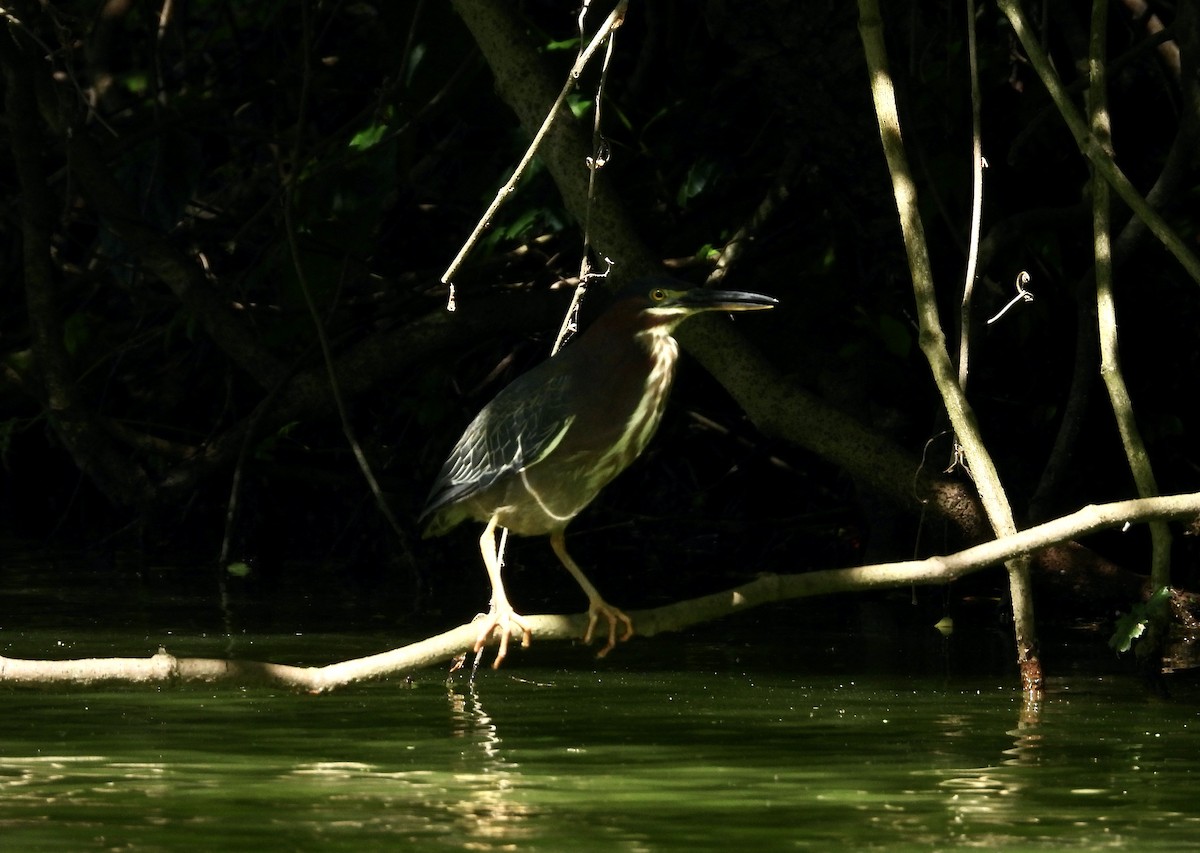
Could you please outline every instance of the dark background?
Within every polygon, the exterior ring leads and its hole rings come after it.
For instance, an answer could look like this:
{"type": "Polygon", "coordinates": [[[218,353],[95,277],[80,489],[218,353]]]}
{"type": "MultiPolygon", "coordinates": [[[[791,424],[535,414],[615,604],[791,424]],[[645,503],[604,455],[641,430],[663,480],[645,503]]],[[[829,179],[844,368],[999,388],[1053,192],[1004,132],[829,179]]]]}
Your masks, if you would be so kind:
{"type": "MultiPolygon", "coordinates": [[[[168,560],[262,602],[294,594],[363,618],[414,617],[450,624],[483,608],[488,594],[473,528],[422,541],[415,520],[442,460],[472,415],[508,381],[547,355],[569,290],[553,286],[578,274],[582,235],[545,170],[536,164],[458,276],[458,313],[446,316],[440,276],[529,142],[450,3],[181,2],[162,27],[156,6],[110,2],[13,5],[2,54],[7,88],[1,148],[0,325],[0,525],[14,543],[86,548],[100,566],[168,560]],[[402,529],[387,525],[358,470],[331,400],[317,390],[287,407],[210,335],[152,260],[163,245],[206,266],[207,284],[239,327],[290,376],[324,377],[320,347],[289,250],[286,203],[308,286],[336,356],[378,341],[360,382],[345,385],[349,417],[402,529]],[[60,347],[73,397],[66,414],[52,406],[45,347],[60,347]],[[70,134],[82,134],[113,182],[105,191],[80,173],[70,134]],[[36,281],[26,258],[32,230],[51,242],[49,277],[36,281]],[[131,239],[113,212],[117,194],[154,238],[131,239]],[[227,540],[226,562],[247,561],[248,576],[228,576],[218,558],[227,540]],[[51,295],[51,313],[30,304],[31,287],[51,295]],[[19,92],[37,90],[37,114],[21,109],[19,92]],[[98,446],[111,466],[83,464],[98,446]]],[[[945,420],[916,339],[911,285],[870,97],[854,5],[842,2],[664,2],[634,3],[617,37],[602,115],[612,158],[604,170],[645,242],[675,277],[700,284],[739,228],[753,233],[723,284],[777,296],[777,311],[739,317],[735,326],[788,376],[939,470],[949,463],[945,420]]],[[[1011,298],[1017,272],[1028,270],[1035,300],[976,330],[970,397],[1021,524],[1134,493],[1095,356],[1088,169],[998,10],[982,2],[977,23],[987,172],[976,314],[986,320],[1011,298]],[[1046,471],[1070,393],[1088,395],[1058,475],[1046,471]],[[1071,384],[1082,338],[1089,383],[1071,384]]],[[[685,357],[671,406],[653,446],[570,527],[572,549],[610,600],[635,609],[733,585],[763,572],[795,572],[951,550],[962,543],[942,522],[905,513],[805,448],[761,436],[711,376],[685,357]]],[[[970,96],[963,3],[884,3],[890,58],[947,330],[955,327],[970,226],[970,96]]],[[[1162,492],[1195,491],[1200,483],[1195,399],[1200,358],[1200,288],[1151,237],[1119,254],[1116,273],[1122,365],[1162,492]]],[[[1110,103],[1117,161],[1143,193],[1155,181],[1171,148],[1197,125],[1196,41],[1174,2],[1149,4],[1183,52],[1183,81],[1164,63],[1143,19],[1113,4],[1109,32],[1110,103]]],[[[583,601],[543,541],[510,545],[511,596],[526,612],[581,609],[583,601]]],[[[1090,3],[1026,3],[1064,80],[1079,98],[1090,3]]],[[[575,11],[559,2],[503,2],[559,81],[577,52],[575,11]]],[[[1004,578],[999,571],[919,596],[935,619],[955,601],[983,602],[1002,624],[1004,578]]],[[[1198,186],[1194,159],[1170,187],[1166,219],[1196,249],[1198,186]]],[[[1094,537],[1084,544],[1132,572],[1146,571],[1149,539],[1135,531],[1094,537]]],[[[1039,603],[1039,618],[1107,620],[1113,616],[1050,594],[1039,603]]],[[[1195,538],[1176,536],[1175,581],[1196,583],[1195,538]]],[[[590,102],[597,79],[587,72],[573,101],[590,102]]]]}

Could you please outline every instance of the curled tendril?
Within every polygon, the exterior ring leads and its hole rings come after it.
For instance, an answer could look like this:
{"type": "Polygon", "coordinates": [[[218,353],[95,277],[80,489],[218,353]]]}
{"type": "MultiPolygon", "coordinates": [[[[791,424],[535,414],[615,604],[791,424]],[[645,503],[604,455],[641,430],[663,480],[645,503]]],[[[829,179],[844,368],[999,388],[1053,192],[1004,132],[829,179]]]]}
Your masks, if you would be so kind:
{"type": "Polygon", "coordinates": [[[1015,282],[1017,293],[995,316],[986,321],[988,325],[995,323],[1019,301],[1031,302],[1035,299],[1032,293],[1024,289],[1024,285],[1028,284],[1031,280],[1029,274],[1023,270],[1017,276],[1015,282]]]}

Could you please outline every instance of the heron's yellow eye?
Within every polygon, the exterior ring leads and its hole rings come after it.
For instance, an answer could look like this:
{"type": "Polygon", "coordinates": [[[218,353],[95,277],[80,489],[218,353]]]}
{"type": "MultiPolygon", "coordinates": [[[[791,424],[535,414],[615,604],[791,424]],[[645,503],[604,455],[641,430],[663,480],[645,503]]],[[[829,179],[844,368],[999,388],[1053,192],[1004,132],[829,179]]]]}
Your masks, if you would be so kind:
{"type": "Polygon", "coordinates": [[[655,302],[660,302],[667,298],[667,294],[665,290],[660,288],[656,288],[650,292],[650,299],[655,302]]]}

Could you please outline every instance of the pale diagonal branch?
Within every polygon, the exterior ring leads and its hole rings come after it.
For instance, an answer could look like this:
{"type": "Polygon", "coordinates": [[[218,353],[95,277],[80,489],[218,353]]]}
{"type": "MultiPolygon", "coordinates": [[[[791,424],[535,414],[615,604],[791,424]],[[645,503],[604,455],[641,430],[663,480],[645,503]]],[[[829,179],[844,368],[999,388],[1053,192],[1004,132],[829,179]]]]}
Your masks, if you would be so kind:
{"type": "MultiPolygon", "coordinates": [[[[1158,488],[1152,466],[1134,414],[1132,402],[1120,365],[1113,274],[1111,234],[1110,188],[1097,169],[1093,169],[1092,188],[1096,302],[1101,359],[1100,371],[1106,387],[1126,456],[1139,496],[1145,498],[1157,496],[1158,488]]],[[[1105,64],[1107,41],[1107,0],[1094,0],[1091,31],[1089,66],[1090,83],[1087,102],[1091,132],[1109,158],[1113,156],[1110,122],[1107,106],[1107,88],[1105,64]]],[[[1155,588],[1170,586],[1171,533],[1165,522],[1156,521],[1149,524],[1152,542],[1151,577],[1155,588]]]]}
{"type": "MultiPolygon", "coordinates": [[[[960,384],[947,350],[945,336],[939,319],[931,265],[917,202],[917,191],[907,162],[882,29],[882,21],[876,0],[859,0],[860,26],[882,142],[891,177],[915,295],[920,328],[919,339],[958,441],[962,445],[989,522],[998,536],[1012,535],[1016,530],[1013,514],[992,458],[984,444],[973,411],[960,384]]],[[[1022,673],[1023,689],[1028,700],[1033,701],[1040,695],[1042,676],[1037,650],[1028,558],[1018,557],[1008,563],[1010,590],[1018,662],[1022,673]]]]}
{"type": "MultiPolygon", "coordinates": [[[[641,636],[648,637],[681,630],[771,603],[832,594],[915,585],[940,585],[1078,537],[1127,524],[1200,516],[1200,492],[1088,506],[1055,520],[948,555],[916,560],[786,575],[767,575],[735,588],[649,610],[629,612],[641,636]]],[[[42,661],[0,657],[0,684],[73,684],[82,686],[115,681],[148,685],[178,682],[264,684],[311,692],[324,692],[376,679],[405,675],[419,669],[443,663],[472,650],[479,631],[475,625],[466,624],[395,650],[324,666],[302,667],[255,661],[176,657],[163,650],[148,658],[119,658],[42,661]]],[[[538,641],[579,639],[588,621],[586,613],[571,615],[523,616],[538,641]]]]}

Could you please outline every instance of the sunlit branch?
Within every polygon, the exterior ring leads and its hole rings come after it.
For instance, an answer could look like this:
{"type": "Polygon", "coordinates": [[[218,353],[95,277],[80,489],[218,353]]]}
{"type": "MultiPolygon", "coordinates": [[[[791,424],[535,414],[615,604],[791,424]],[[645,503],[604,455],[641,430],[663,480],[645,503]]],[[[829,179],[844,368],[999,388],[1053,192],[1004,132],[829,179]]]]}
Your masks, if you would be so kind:
{"type": "MultiPolygon", "coordinates": [[[[1093,225],[1097,317],[1101,357],[1101,372],[1116,420],[1124,451],[1140,497],[1147,498],[1159,494],[1152,466],[1134,414],[1132,401],[1120,366],[1111,241],[1110,187],[1095,168],[1092,177],[1093,225]]],[[[1109,158],[1113,155],[1107,100],[1105,61],[1107,42],[1107,3],[1103,0],[1094,0],[1091,31],[1089,69],[1090,83],[1087,100],[1091,132],[1109,158]]],[[[1151,571],[1152,581],[1156,587],[1170,586],[1171,534],[1165,522],[1157,521],[1149,524],[1152,544],[1151,571]]]]}
{"type": "Polygon", "coordinates": [[[976,39],[976,12],[974,0],[966,0],[969,63],[971,90],[972,138],[972,211],[967,263],[960,312],[959,349],[958,370],[960,387],[965,393],[970,372],[971,306],[977,270],[982,212],[983,175],[984,163],[982,151],[981,124],[981,96],[979,84],[976,39]]]}
{"type": "MultiPolygon", "coordinates": [[[[993,460],[983,441],[973,411],[968,402],[949,357],[939,315],[931,264],[918,206],[916,186],[912,178],[903,141],[894,88],[890,76],[882,22],[877,0],[859,0],[860,32],[866,58],[882,145],[890,174],[912,281],[920,327],[919,339],[958,442],[961,446],[993,532],[1003,537],[1017,530],[1011,508],[993,460]]],[[[1025,695],[1031,703],[1040,695],[1042,676],[1038,658],[1028,559],[1019,556],[1008,564],[1015,639],[1025,695]]]]}
{"type": "MultiPolygon", "coordinates": [[[[1087,506],[1067,516],[948,555],[924,559],[786,575],[767,575],[732,589],[652,609],[629,613],[641,637],[680,630],[774,602],[870,589],[943,584],[1062,542],[1105,529],[1158,520],[1200,516],[1200,492],[1087,506]]],[[[149,658],[118,658],[47,661],[0,658],[0,684],[73,684],[82,686],[113,681],[152,685],[175,682],[226,683],[237,685],[264,684],[311,692],[324,692],[370,680],[403,675],[422,668],[444,663],[473,649],[478,633],[472,622],[392,651],[318,667],[299,667],[264,662],[175,657],[163,649],[149,658]]],[[[537,642],[579,639],[589,620],[585,613],[572,615],[539,615],[522,617],[537,642]]]]}

